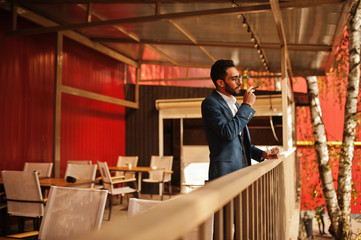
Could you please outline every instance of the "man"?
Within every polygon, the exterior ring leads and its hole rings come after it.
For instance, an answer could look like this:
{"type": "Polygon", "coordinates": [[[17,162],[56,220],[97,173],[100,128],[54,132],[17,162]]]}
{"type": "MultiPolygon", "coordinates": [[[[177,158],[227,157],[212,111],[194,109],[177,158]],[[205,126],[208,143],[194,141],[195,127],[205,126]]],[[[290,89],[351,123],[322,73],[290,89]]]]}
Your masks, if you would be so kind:
{"type": "MultiPolygon", "coordinates": [[[[234,96],[238,95],[242,87],[242,79],[232,60],[224,60],[222,59],[215,62],[211,69],[211,77],[217,89],[202,102],[202,115],[205,131],[209,146],[210,154],[209,181],[232,172],[251,165],[251,158],[260,162],[271,156],[268,153],[252,145],[247,125],[254,115],[255,111],[252,107],[256,99],[255,92],[255,86],[248,88],[243,97],[243,103],[239,106],[234,96]]],[[[277,150],[277,158],[278,156],[278,148],[277,150]]]]}

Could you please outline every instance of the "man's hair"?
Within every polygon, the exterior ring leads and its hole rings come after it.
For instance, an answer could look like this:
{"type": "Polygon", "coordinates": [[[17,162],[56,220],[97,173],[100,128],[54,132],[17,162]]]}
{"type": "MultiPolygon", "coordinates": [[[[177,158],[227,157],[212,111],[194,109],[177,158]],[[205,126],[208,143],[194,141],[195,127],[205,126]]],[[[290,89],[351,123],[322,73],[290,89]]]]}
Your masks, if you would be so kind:
{"type": "Polygon", "coordinates": [[[219,79],[225,80],[227,74],[226,70],[231,67],[235,67],[233,60],[229,60],[219,59],[221,60],[217,60],[212,66],[210,75],[212,80],[216,87],[216,81],[219,79]]]}

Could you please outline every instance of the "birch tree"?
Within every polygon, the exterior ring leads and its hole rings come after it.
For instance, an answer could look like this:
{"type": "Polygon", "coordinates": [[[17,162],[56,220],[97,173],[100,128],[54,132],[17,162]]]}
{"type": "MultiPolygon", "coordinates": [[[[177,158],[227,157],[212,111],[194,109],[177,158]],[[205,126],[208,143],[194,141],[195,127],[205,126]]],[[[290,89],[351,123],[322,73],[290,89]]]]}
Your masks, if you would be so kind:
{"type": "Polygon", "coordinates": [[[345,108],[343,137],[341,149],[337,187],[337,196],[333,185],[329,160],[325,130],[322,118],[322,114],[320,106],[317,79],[316,77],[306,77],[309,95],[312,124],[318,163],[322,187],[333,229],[336,235],[336,239],[351,239],[351,191],[352,163],[357,120],[357,99],[359,91],[360,67],[360,42],[361,8],[359,0],[354,0],[350,16],[350,23],[349,70],[345,108]]]}
{"type": "Polygon", "coordinates": [[[349,59],[349,72],[345,108],[343,136],[339,166],[338,183],[337,196],[338,194],[338,202],[342,213],[340,219],[337,235],[337,239],[351,239],[351,192],[352,162],[354,151],[354,144],[356,131],[357,117],[357,101],[359,90],[360,68],[360,40],[361,10],[360,1],[354,1],[354,2],[350,17],[350,36],[349,59]]]}

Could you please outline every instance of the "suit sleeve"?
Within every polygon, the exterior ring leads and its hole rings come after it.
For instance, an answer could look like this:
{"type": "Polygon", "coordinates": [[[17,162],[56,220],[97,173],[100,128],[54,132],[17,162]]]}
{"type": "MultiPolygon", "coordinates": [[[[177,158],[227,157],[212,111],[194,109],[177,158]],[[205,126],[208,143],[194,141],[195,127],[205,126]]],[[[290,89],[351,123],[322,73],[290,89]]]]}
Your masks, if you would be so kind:
{"type": "Polygon", "coordinates": [[[202,116],[206,127],[211,129],[216,134],[220,137],[227,141],[231,141],[237,137],[242,129],[247,125],[255,113],[255,111],[250,106],[242,104],[239,108],[235,116],[230,115],[229,110],[223,106],[216,100],[210,98],[206,98],[202,103],[202,116]]]}
{"type": "Polygon", "coordinates": [[[251,145],[251,158],[259,162],[265,161],[264,160],[263,158],[262,160],[262,155],[264,151],[258,148],[253,145],[251,145]]]}

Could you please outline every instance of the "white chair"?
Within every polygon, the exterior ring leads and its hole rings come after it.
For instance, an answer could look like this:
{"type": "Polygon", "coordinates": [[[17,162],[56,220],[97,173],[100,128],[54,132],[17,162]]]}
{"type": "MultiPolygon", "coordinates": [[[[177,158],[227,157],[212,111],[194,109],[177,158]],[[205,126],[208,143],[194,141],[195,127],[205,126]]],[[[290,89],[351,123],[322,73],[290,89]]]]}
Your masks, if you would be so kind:
{"type": "Polygon", "coordinates": [[[186,164],[183,170],[184,181],[182,184],[182,192],[187,193],[195,189],[205,185],[205,181],[209,180],[208,179],[209,162],[192,162],[187,164],[186,164]]]}
{"type": "MultiPolygon", "coordinates": [[[[107,190],[101,190],[78,188],[58,187],[52,186],[50,190],[49,196],[45,210],[44,216],[41,224],[39,232],[31,232],[27,233],[27,236],[34,236],[38,235],[38,239],[43,240],[60,240],[73,238],[79,235],[83,235],[92,231],[100,229],[103,217],[107,194],[107,190]]],[[[25,237],[23,233],[9,236],[13,238],[25,237]]]]}
{"type": "Polygon", "coordinates": [[[171,180],[172,170],[173,160],[173,156],[151,156],[151,159],[150,166],[155,169],[161,169],[159,170],[154,170],[149,172],[149,178],[145,179],[143,179],[144,182],[151,183],[159,184],[159,193],[161,196],[161,198],[163,201],[164,184],[168,182],[169,184],[169,195],[170,197],[172,193],[171,186],[171,180]]]}
{"type": "Polygon", "coordinates": [[[92,165],[92,161],[90,160],[69,160],[68,159],[67,164],[75,164],[88,165],[92,165]]]}
{"type": "Polygon", "coordinates": [[[128,217],[131,217],[136,215],[152,207],[161,203],[164,203],[165,201],[154,200],[142,199],[135,198],[131,198],[129,199],[128,210],[128,217]]]}
{"type": "Polygon", "coordinates": [[[76,186],[78,187],[94,187],[95,177],[96,177],[97,165],[73,164],[67,164],[67,166],[65,174],[65,179],[69,176],[76,178],[78,180],[90,180],[94,182],[90,184],[78,185],[76,186]]]}
{"type": "Polygon", "coordinates": [[[52,171],[53,163],[41,163],[29,162],[25,162],[24,168],[23,171],[26,172],[31,172],[35,171],[38,173],[39,177],[46,177],[50,178],[51,176],[52,171]]]}
{"type": "MultiPolygon", "coordinates": [[[[131,168],[132,167],[136,167],[138,163],[138,156],[119,156],[118,159],[117,163],[117,167],[127,167],[131,168]]],[[[135,178],[135,173],[133,172],[127,172],[117,171],[116,174],[116,176],[124,176],[124,178],[135,178]]]]}
{"type": "MultiPolygon", "coordinates": [[[[152,208],[153,207],[159,204],[165,203],[166,201],[170,201],[174,200],[174,199],[162,201],[156,200],[140,199],[134,198],[130,198],[129,201],[128,213],[128,217],[132,217],[137,215],[152,208]]],[[[199,235],[199,233],[198,228],[195,228],[191,231],[183,238],[181,239],[188,240],[197,240],[199,235]]],[[[209,238],[207,239],[212,240],[213,238],[213,222],[214,220],[213,215],[207,220],[207,224],[209,225],[209,230],[208,234],[209,238]]]]}
{"type": "Polygon", "coordinates": [[[124,196],[125,194],[134,193],[137,197],[137,189],[136,178],[133,178],[125,179],[122,177],[120,178],[111,176],[107,163],[108,162],[102,162],[98,161],[99,170],[101,175],[104,189],[108,189],[109,207],[109,211],[108,220],[110,220],[112,207],[113,197],[115,195],[119,195],[124,196]],[[113,186],[119,184],[124,185],[127,183],[132,183],[134,184],[134,188],[128,187],[130,186],[117,187],[113,186]]]}
{"type": "MultiPolygon", "coordinates": [[[[13,216],[27,218],[32,218],[34,221],[34,228],[37,230],[41,219],[44,214],[44,201],[41,190],[38,176],[37,172],[12,171],[8,171],[4,170],[1,173],[6,196],[7,202],[7,211],[9,216],[13,216]]],[[[19,231],[23,231],[23,226],[19,224],[19,231]]]]}

